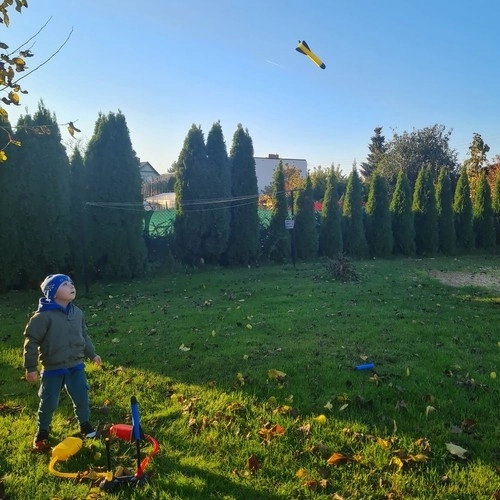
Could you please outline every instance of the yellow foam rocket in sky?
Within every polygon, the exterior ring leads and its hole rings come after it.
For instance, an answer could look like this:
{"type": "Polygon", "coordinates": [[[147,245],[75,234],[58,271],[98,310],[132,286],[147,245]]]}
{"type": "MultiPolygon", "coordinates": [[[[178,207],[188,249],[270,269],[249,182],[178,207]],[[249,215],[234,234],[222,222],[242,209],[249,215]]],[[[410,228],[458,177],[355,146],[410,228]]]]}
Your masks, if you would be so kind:
{"type": "Polygon", "coordinates": [[[305,55],[311,59],[314,63],[322,69],[324,69],[327,67],[325,65],[316,54],[311,51],[309,47],[305,41],[300,41],[299,39],[299,44],[296,49],[299,52],[305,55]]]}

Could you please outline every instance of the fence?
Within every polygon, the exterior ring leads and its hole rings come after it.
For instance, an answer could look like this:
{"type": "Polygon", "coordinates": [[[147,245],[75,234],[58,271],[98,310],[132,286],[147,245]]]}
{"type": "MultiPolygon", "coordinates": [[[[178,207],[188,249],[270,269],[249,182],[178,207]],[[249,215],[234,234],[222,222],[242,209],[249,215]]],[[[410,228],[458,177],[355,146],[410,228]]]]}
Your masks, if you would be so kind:
{"type": "MultiPolygon", "coordinates": [[[[172,236],[174,232],[174,225],[176,213],[176,209],[168,209],[162,210],[148,211],[145,216],[145,224],[144,229],[146,237],[151,239],[166,238],[172,236]]],[[[266,231],[270,224],[272,214],[270,209],[259,208],[258,212],[260,231],[266,231]]]]}

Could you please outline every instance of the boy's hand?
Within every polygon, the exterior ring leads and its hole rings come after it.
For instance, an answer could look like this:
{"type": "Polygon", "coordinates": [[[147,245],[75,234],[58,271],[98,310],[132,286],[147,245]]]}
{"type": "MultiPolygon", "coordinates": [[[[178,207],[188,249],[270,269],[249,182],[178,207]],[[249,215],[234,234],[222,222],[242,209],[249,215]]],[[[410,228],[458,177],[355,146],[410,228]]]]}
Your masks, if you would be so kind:
{"type": "Polygon", "coordinates": [[[102,362],[101,357],[98,355],[96,355],[93,359],[94,362],[97,366],[101,366],[102,362]]]}
{"type": "Polygon", "coordinates": [[[30,383],[34,383],[37,381],[38,377],[38,372],[36,371],[32,372],[27,372],[26,375],[26,380],[30,383]]]}

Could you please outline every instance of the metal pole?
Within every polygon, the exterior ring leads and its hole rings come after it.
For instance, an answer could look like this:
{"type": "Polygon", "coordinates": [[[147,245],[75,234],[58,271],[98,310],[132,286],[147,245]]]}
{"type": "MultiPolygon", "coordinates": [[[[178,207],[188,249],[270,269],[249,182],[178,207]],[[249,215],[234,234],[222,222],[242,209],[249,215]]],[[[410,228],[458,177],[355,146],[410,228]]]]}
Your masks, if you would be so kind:
{"type": "MultiPolygon", "coordinates": [[[[291,230],[291,246],[292,262],[295,269],[296,261],[296,252],[295,231],[295,226],[294,224],[291,230]]],[[[294,220],[294,190],[292,189],[290,193],[291,193],[291,212],[292,220],[294,220]]]]}

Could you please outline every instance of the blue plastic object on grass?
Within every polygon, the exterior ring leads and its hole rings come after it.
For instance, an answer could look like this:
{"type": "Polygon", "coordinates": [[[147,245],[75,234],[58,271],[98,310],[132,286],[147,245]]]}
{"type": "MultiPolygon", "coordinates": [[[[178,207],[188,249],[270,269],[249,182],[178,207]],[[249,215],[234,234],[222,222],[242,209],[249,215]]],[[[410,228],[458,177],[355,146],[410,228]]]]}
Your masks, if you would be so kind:
{"type": "Polygon", "coordinates": [[[375,365],[374,363],[369,363],[365,364],[357,365],[355,368],[355,370],[366,370],[373,369],[375,365]]]}

